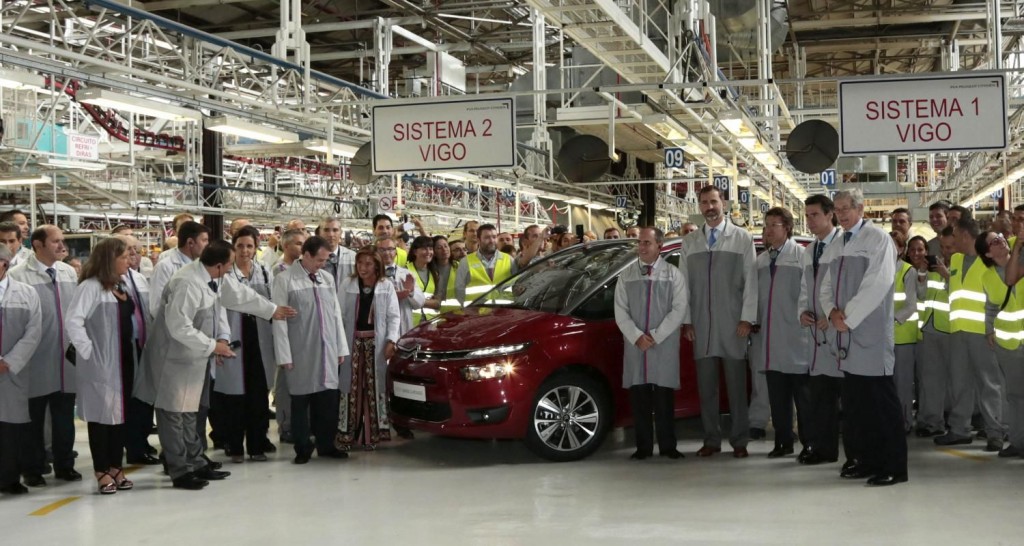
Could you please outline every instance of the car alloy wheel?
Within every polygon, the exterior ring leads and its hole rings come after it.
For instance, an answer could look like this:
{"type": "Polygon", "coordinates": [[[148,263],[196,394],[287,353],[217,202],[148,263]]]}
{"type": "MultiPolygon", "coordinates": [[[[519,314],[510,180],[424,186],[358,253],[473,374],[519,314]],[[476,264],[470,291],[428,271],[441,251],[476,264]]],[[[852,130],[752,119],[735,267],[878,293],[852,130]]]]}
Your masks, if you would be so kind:
{"type": "Polygon", "coordinates": [[[543,385],[532,409],[532,415],[528,437],[528,445],[541,456],[553,460],[561,461],[576,460],[587,456],[599,447],[607,430],[608,414],[604,391],[597,382],[582,374],[569,374],[563,377],[552,378],[543,385]]]}

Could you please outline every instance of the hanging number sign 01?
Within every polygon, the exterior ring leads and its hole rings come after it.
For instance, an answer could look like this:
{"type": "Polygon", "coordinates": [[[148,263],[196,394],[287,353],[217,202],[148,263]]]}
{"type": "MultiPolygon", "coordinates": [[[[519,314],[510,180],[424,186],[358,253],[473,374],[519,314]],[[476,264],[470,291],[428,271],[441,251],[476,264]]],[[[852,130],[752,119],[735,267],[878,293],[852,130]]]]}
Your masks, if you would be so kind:
{"type": "Polygon", "coordinates": [[[664,148],[664,164],[666,168],[673,168],[680,169],[684,168],[684,152],[683,148],[664,148]]]}
{"type": "Polygon", "coordinates": [[[827,187],[834,187],[836,184],[836,169],[828,169],[819,174],[820,185],[827,187]]]}
{"type": "Polygon", "coordinates": [[[730,178],[729,176],[719,175],[714,175],[713,178],[713,184],[721,193],[723,201],[729,201],[730,178]]]}
{"type": "Polygon", "coordinates": [[[750,190],[739,190],[739,194],[738,196],[740,205],[749,205],[750,201],[750,190]]]}

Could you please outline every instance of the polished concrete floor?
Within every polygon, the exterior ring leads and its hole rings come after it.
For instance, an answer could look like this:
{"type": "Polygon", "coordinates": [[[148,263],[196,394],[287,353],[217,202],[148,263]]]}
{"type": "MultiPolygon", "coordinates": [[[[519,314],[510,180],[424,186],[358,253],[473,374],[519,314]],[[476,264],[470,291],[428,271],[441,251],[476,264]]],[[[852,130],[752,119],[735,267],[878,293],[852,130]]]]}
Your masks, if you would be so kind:
{"type": "MultiPolygon", "coordinates": [[[[839,479],[839,464],[803,468],[792,458],[767,460],[771,442],[752,442],[750,459],[736,460],[728,453],[701,460],[691,454],[700,446],[697,421],[678,422],[683,461],[657,458],[640,462],[628,460],[632,440],[628,431],[615,430],[599,453],[585,461],[555,465],[535,458],[521,443],[459,440],[419,435],[415,440],[392,443],[374,452],[358,452],[348,461],[313,460],[306,466],[291,465],[288,445],[265,463],[224,464],[233,476],[200,492],[174,490],[156,466],[131,472],[137,488],[107,497],[96,495],[94,482],[50,483],[23,496],[0,498],[0,545],[200,544],[456,544],[519,545],[572,544],[783,544],[1016,545],[1024,542],[1024,459],[1005,460],[981,451],[983,442],[953,450],[934,448],[931,441],[910,437],[910,482],[885,489],[839,479]]],[[[91,469],[84,426],[78,426],[78,469],[85,474],[91,469]]]]}

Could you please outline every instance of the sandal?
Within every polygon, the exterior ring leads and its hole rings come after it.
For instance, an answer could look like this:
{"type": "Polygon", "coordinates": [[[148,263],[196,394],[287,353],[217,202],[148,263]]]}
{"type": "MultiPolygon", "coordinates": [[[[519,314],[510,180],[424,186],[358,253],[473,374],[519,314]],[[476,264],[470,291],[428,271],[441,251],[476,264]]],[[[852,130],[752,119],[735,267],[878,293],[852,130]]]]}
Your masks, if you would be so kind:
{"type": "Polygon", "coordinates": [[[116,490],[130,490],[134,488],[134,483],[126,478],[123,469],[118,468],[112,477],[116,482],[116,490]]]}
{"type": "Polygon", "coordinates": [[[96,476],[98,484],[98,492],[102,495],[109,495],[117,492],[117,485],[113,476],[107,472],[96,472],[97,476],[96,476]],[[110,478],[111,482],[105,483],[102,481],[104,477],[110,478]]]}

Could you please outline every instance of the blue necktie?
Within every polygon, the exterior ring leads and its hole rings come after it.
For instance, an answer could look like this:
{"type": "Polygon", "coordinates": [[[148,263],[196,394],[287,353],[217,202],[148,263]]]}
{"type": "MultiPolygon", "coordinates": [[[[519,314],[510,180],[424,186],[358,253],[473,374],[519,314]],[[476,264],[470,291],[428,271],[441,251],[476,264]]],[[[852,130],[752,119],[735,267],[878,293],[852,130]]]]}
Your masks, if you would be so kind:
{"type": "Polygon", "coordinates": [[[713,246],[717,240],[717,228],[712,228],[711,233],[709,240],[709,248],[713,246]]]}
{"type": "Polygon", "coordinates": [[[769,268],[771,277],[774,277],[776,270],[776,261],[779,254],[779,250],[774,249],[770,249],[769,253],[770,259],[770,264],[769,268]]]}
{"type": "Polygon", "coordinates": [[[825,247],[825,243],[819,241],[815,243],[815,248],[813,258],[813,270],[816,277],[819,269],[820,259],[823,253],[825,247]]]}
{"type": "Polygon", "coordinates": [[[851,232],[848,232],[844,233],[844,244],[848,243],[851,238],[852,238],[853,234],[851,232]]]}

